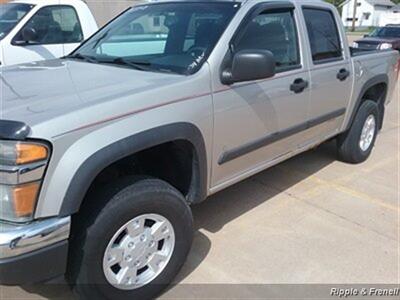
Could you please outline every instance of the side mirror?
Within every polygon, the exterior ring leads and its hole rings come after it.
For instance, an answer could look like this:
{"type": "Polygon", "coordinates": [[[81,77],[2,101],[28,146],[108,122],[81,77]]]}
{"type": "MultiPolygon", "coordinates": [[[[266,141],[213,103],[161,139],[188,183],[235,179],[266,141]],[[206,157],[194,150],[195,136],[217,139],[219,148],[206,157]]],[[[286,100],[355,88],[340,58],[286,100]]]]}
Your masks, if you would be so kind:
{"type": "Polygon", "coordinates": [[[362,36],[365,38],[369,37],[369,34],[366,34],[362,36]]]}
{"type": "Polygon", "coordinates": [[[21,33],[22,39],[21,43],[22,42],[28,44],[31,42],[33,42],[37,41],[38,37],[38,35],[35,29],[31,27],[27,27],[23,29],[21,33]]]}
{"type": "Polygon", "coordinates": [[[273,77],[276,73],[276,62],[274,56],[271,51],[263,50],[245,50],[237,52],[234,56],[231,70],[225,70],[222,74],[221,79],[223,84],[232,84],[236,82],[241,82],[250,81],[268,78],[273,77]]]}

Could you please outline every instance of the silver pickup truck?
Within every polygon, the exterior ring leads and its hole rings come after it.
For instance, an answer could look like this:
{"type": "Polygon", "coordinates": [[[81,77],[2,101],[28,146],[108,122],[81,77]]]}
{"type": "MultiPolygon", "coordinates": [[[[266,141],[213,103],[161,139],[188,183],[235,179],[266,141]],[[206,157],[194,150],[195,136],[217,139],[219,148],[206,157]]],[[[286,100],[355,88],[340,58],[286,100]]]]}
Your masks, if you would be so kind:
{"type": "Polygon", "coordinates": [[[334,7],[321,1],[252,0],[246,1],[154,1],[131,8],[105,26],[69,56],[59,59],[4,68],[1,73],[0,165],[0,283],[7,285],[20,285],[65,276],[77,294],[84,299],[151,299],[173,280],[183,264],[191,246],[193,233],[191,206],[204,200],[209,196],[252,175],[331,139],[336,139],[339,159],[351,163],[362,163],[370,155],[385,115],[385,109],[392,96],[399,71],[399,53],[391,50],[366,52],[349,48],[339,15],[334,7]]]}

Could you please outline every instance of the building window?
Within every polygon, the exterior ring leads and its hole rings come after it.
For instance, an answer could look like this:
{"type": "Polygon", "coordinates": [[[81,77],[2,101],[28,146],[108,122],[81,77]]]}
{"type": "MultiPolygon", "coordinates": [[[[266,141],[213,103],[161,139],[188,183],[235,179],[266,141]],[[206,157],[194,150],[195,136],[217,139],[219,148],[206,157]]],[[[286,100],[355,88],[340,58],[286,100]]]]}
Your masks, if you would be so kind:
{"type": "Polygon", "coordinates": [[[156,27],[160,27],[161,23],[160,21],[160,17],[154,17],[153,21],[153,25],[156,27]]]}

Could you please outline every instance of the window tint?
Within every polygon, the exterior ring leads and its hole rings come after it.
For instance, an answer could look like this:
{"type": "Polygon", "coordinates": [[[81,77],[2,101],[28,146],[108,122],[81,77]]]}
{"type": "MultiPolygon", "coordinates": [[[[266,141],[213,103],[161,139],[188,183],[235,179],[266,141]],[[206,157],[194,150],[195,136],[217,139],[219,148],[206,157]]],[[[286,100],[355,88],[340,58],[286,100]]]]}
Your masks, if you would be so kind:
{"type": "Polygon", "coordinates": [[[180,13],[176,12],[165,13],[159,16],[147,15],[140,17],[116,31],[115,35],[109,38],[102,46],[97,48],[97,54],[112,56],[130,56],[162,54],[168,51],[166,48],[168,38],[176,33],[170,32],[171,27],[181,35],[185,37],[182,41],[179,37],[174,37],[176,40],[173,51],[177,53],[185,52],[194,49],[192,56],[198,57],[202,56],[206,49],[211,45],[216,43],[219,36],[222,33],[224,24],[226,24],[226,16],[220,12],[216,13],[208,13],[205,11],[200,13],[192,13],[183,20],[184,18],[180,13]],[[213,28],[212,32],[209,31],[213,28]]]}
{"type": "Polygon", "coordinates": [[[18,23],[35,5],[16,3],[10,3],[8,4],[0,4],[0,40],[4,38],[18,23]]]}
{"type": "MultiPolygon", "coordinates": [[[[49,6],[38,11],[25,26],[25,28],[30,28],[34,29],[37,35],[34,41],[29,41],[38,44],[52,44],[75,43],[80,43],[83,39],[83,35],[80,22],[79,21],[76,12],[72,7],[66,6],[49,6]]],[[[24,40],[23,39],[20,32],[14,40],[20,41],[24,40]]]]}
{"type": "Polygon", "coordinates": [[[313,61],[316,62],[328,59],[342,58],[342,50],[340,38],[334,17],[330,11],[318,9],[307,9],[309,8],[303,10],[308,32],[312,54],[313,61]]]}
{"type": "Polygon", "coordinates": [[[205,13],[201,14],[197,13],[192,16],[189,22],[188,28],[185,36],[184,47],[183,51],[187,51],[191,49],[198,49],[194,52],[201,52],[201,48],[202,49],[206,48],[209,42],[213,43],[217,43],[217,38],[221,33],[222,35],[223,27],[220,25],[224,24],[224,19],[220,14],[212,13],[205,13]]]}
{"type": "MultiPolygon", "coordinates": [[[[117,56],[125,57],[133,55],[152,55],[164,53],[169,31],[168,27],[164,25],[167,17],[163,15],[159,16],[148,15],[144,15],[115,30],[115,33],[96,48],[96,55],[117,56]]],[[[174,15],[170,15],[170,17],[174,17],[174,15]]]]}
{"type": "Polygon", "coordinates": [[[400,38],[400,27],[391,27],[387,26],[389,27],[385,27],[378,29],[371,34],[371,36],[376,37],[395,37],[400,38]]]}
{"type": "Polygon", "coordinates": [[[277,63],[278,70],[289,67],[300,65],[300,58],[297,34],[294,17],[293,16],[292,11],[280,11],[278,12],[270,12],[261,14],[254,18],[247,26],[244,32],[235,45],[235,51],[250,49],[262,49],[271,51],[273,53],[277,63]]]}
{"type": "Polygon", "coordinates": [[[98,32],[87,42],[75,51],[72,55],[88,56],[100,63],[132,65],[132,63],[142,66],[143,71],[149,71],[170,72],[188,75],[197,72],[207,59],[222,34],[239,7],[238,3],[225,1],[209,1],[211,2],[181,3],[162,3],[151,5],[141,5],[134,7],[123,14],[98,32]]]}

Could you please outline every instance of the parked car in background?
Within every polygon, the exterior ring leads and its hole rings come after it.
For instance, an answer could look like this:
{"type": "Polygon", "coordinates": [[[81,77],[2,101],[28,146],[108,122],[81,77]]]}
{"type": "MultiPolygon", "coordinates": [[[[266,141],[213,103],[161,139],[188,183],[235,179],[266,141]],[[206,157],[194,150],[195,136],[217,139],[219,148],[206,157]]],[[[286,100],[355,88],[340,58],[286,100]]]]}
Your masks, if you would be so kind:
{"type": "Polygon", "coordinates": [[[1,4],[0,9],[0,60],[1,66],[18,64],[28,62],[58,58],[68,54],[74,50],[83,41],[92,35],[98,28],[97,24],[91,12],[86,4],[80,0],[16,0],[5,4],[1,4]]]}
{"type": "Polygon", "coordinates": [[[364,50],[380,50],[391,49],[400,50],[400,25],[386,25],[388,26],[378,28],[373,31],[362,39],[354,42],[353,47],[358,48],[364,50]]]}

